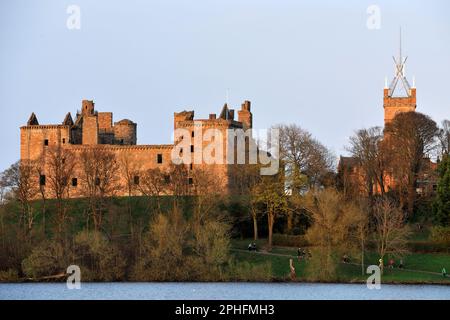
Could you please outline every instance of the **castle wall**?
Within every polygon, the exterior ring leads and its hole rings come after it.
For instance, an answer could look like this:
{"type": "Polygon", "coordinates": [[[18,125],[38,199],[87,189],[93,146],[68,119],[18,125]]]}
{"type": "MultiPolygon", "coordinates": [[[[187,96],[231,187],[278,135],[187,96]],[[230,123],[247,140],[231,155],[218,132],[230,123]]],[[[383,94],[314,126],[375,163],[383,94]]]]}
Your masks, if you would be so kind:
{"type": "Polygon", "coordinates": [[[82,144],[85,145],[94,145],[98,144],[99,140],[98,133],[98,121],[97,117],[93,116],[85,116],[84,118],[83,116],[82,138],[82,144]]]}
{"type": "Polygon", "coordinates": [[[98,112],[98,126],[100,130],[111,131],[112,131],[112,124],[113,116],[112,112],[98,112]]]}
{"type": "Polygon", "coordinates": [[[35,160],[39,158],[44,150],[50,147],[54,147],[60,145],[69,144],[70,131],[69,126],[59,125],[37,125],[33,126],[20,127],[20,138],[21,142],[20,155],[21,159],[26,159],[35,160]]]}
{"type": "MultiPolygon", "coordinates": [[[[119,179],[115,195],[125,197],[128,193],[126,177],[124,170],[124,162],[128,163],[131,169],[139,178],[146,170],[158,168],[167,172],[172,166],[172,153],[175,145],[137,145],[136,123],[126,119],[117,122],[112,125],[113,114],[109,112],[95,112],[93,101],[83,100],[81,114],[78,114],[74,125],[30,125],[21,127],[21,160],[35,160],[40,169],[40,173],[36,172],[35,182],[39,186],[39,174],[51,177],[51,170],[49,162],[49,155],[53,148],[60,146],[63,153],[69,151],[74,154],[75,168],[72,176],[68,181],[70,197],[81,197],[86,195],[84,191],[86,186],[83,175],[82,154],[86,149],[103,150],[113,153],[119,166],[116,173],[119,179]],[[76,185],[72,185],[73,180],[76,179],[76,185]],[[162,160],[160,164],[158,159],[162,160]]],[[[214,187],[226,193],[230,192],[229,183],[230,171],[234,170],[232,164],[227,164],[228,136],[227,128],[243,128],[251,126],[250,103],[243,103],[241,118],[245,120],[246,124],[234,120],[234,110],[227,110],[227,117],[205,119],[194,120],[194,111],[174,113],[174,123],[175,129],[182,128],[187,130],[186,144],[183,148],[183,152],[190,160],[185,163],[188,173],[189,184],[195,184],[193,174],[196,169],[208,169],[208,173],[216,179],[214,187]],[[205,134],[208,129],[217,129],[221,134],[222,143],[221,156],[218,164],[213,164],[203,157],[202,151],[210,147],[211,142],[219,138],[205,139],[205,134]]],[[[43,188],[47,198],[55,197],[47,184],[43,188]]],[[[139,195],[139,188],[135,187],[134,194],[139,195]]]]}

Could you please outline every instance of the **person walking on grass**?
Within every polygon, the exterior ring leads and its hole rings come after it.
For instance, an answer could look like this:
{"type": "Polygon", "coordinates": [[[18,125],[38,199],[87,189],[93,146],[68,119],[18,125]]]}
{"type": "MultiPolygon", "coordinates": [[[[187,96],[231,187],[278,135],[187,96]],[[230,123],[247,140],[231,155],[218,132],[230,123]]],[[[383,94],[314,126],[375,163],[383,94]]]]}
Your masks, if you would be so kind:
{"type": "Polygon", "coordinates": [[[302,252],[301,248],[298,248],[297,253],[297,257],[299,262],[302,258],[302,252]]]}
{"type": "Polygon", "coordinates": [[[445,267],[442,269],[442,276],[445,278],[447,275],[445,267]]]}

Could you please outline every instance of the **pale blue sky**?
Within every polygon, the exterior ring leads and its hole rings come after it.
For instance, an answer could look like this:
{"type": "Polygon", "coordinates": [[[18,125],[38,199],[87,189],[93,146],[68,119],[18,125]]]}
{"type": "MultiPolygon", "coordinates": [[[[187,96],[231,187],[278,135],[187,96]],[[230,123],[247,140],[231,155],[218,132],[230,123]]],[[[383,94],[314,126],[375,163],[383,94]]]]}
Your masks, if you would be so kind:
{"type": "Polygon", "coordinates": [[[382,93],[385,75],[391,78],[393,74],[392,56],[398,52],[398,31],[401,24],[403,32],[403,51],[408,56],[407,77],[416,76],[418,111],[428,114],[437,122],[450,117],[450,1],[277,1],[251,0],[193,1],[30,0],[0,0],[0,104],[2,143],[1,171],[19,158],[19,127],[25,123],[33,110],[41,124],[60,123],[69,110],[73,115],[80,107],[82,99],[94,99],[97,110],[114,112],[115,121],[128,117],[138,123],[138,144],[170,143],[173,124],[173,112],[193,108],[199,118],[221,110],[229,87],[229,103],[236,109],[244,99],[251,100],[255,128],[266,128],[274,124],[295,122],[308,130],[338,155],[344,152],[344,144],[355,129],[383,124],[382,93]],[[369,30],[366,26],[367,6],[377,4],[381,10],[381,30],[369,30]],[[73,3],[81,8],[81,30],[68,30],[66,9],[73,3]]]}

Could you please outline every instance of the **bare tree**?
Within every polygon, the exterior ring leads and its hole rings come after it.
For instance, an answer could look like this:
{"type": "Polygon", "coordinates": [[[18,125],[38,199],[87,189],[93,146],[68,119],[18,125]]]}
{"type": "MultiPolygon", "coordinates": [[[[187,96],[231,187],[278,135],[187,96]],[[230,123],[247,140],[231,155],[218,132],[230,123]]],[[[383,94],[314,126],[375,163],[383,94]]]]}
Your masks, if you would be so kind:
{"type": "Polygon", "coordinates": [[[385,194],[385,187],[384,185],[386,173],[385,155],[382,151],[382,147],[383,133],[381,127],[370,127],[372,128],[358,130],[350,139],[350,146],[348,149],[357,161],[358,165],[361,167],[364,177],[367,194],[370,198],[376,192],[378,187],[381,194],[385,194]]]}
{"type": "Polygon", "coordinates": [[[202,167],[197,167],[190,171],[190,177],[192,181],[190,193],[194,198],[194,203],[193,218],[195,222],[193,227],[201,227],[208,217],[214,214],[217,218],[218,206],[224,198],[224,194],[222,190],[225,186],[223,176],[212,167],[208,166],[204,166],[202,167]]]}
{"type": "Polygon", "coordinates": [[[170,174],[166,173],[158,168],[153,169],[148,169],[142,172],[142,178],[139,184],[139,189],[143,195],[149,198],[149,204],[151,199],[156,199],[156,202],[158,213],[161,213],[161,207],[160,196],[166,194],[168,189],[170,174]]]}
{"type": "Polygon", "coordinates": [[[280,158],[285,165],[286,175],[291,178],[296,178],[292,182],[293,188],[293,192],[298,192],[303,186],[297,183],[302,174],[308,178],[306,182],[311,186],[322,184],[322,179],[328,172],[334,168],[334,157],[330,151],[318,141],[311,136],[313,135],[294,124],[290,125],[279,125],[275,127],[280,130],[280,158]]]}
{"type": "Polygon", "coordinates": [[[136,191],[140,189],[140,183],[141,183],[139,174],[141,170],[140,164],[134,161],[130,156],[128,152],[125,152],[120,156],[119,163],[121,174],[124,179],[127,192],[127,208],[129,223],[130,232],[132,237],[134,233],[133,227],[132,210],[132,206],[131,199],[133,195],[136,191]]]}
{"type": "Polygon", "coordinates": [[[45,155],[45,157],[41,163],[44,167],[37,170],[41,173],[45,171],[46,181],[45,188],[41,185],[40,191],[44,201],[46,196],[47,192],[56,200],[57,222],[57,231],[61,238],[67,218],[67,200],[69,197],[69,182],[74,173],[75,163],[75,157],[72,151],[65,149],[59,146],[49,148],[45,155]]]}
{"type": "Polygon", "coordinates": [[[34,161],[28,160],[22,160],[13,164],[6,170],[4,172],[3,178],[6,185],[13,193],[21,205],[21,213],[19,222],[23,227],[27,235],[31,236],[31,231],[34,223],[35,213],[31,205],[31,201],[37,196],[37,182],[34,174],[35,170],[35,165],[34,161]]]}
{"type": "Polygon", "coordinates": [[[102,218],[107,203],[107,199],[115,195],[117,191],[120,187],[119,182],[119,167],[114,153],[106,150],[98,149],[94,150],[89,148],[82,151],[80,155],[81,168],[83,184],[83,193],[89,200],[90,213],[93,221],[95,230],[100,230],[102,225],[102,218]]]}
{"type": "Polygon", "coordinates": [[[167,182],[168,188],[169,193],[173,195],[174,205],[180,205],[182,199],[189,194],[190,190],[189,179],[189,173],[186,164],[171,164],[169,169],[168,174],[165,178],[167,182]]]}
{"type": "Polygon", "coordinates": [[[317,275],[319,279],[329,280],[333,278],[335,270],[336,260],[336,253],[347,253],[354,249],[358,243],[355,236],[360,220],[360,208],[351,202],[346,202],[341,194],[333,189],[326,189],[322,191],[308,192],[304,199],[304,205],[306,209],[310,214],[312,221],[312,226],[307,230],[306,237],[309,243],[316,247],[316,252],[312,255],[315,260],[313,264],[319,264],[320,266],[317,270],[313,270],[317,275]]]}
{"type": "Polygon", "coordinates": [[[441,127],[439,130],[438,139],[439,137],[441,156],[448,155],[450,152],[450,120],[443,120],[442,123],[441,127]]]}
{"type": "Polygon", "coordinates": [[[254,186],[252,193],[254,196],[254,200],[262,206],[264,211],[267,215],[268,221],[268,245],[270,250],[272,248],[273,228],[277,217],[286,212],[288,203],[283,176],[281,173],[273,176],[262,176],[260,182],[254,186]]]}
{"type": "Polygon", "coordinates": [[[432,119],[425,115],[417,112],[405,112],[397,115],[391,122],[386,125],[385,132],[385,140],[387,151],[390,157],[390,167],[394,176],[396,186],[399,190],[401,204],[406,203],[407,212],[411,215],[413,213],[416,196],[417,179],[424,163],[424,157],[430,153],[436,146],[435,142],[438,131],[437,125],[432,119]]]}
{"type": "MultiPolygon", "coordinates": [[[[253,224],[253,230],[254,240],[258,240],[258,219],[261,213],[258,207],[257,194],[254,194],[255,186],[261,181],[260,169],[260,165],[253,165],[247,164],[245,165],[235,165],[229,174],[230,182],[231,185],[234,189],[234,194],[238,195],[240,200],[240,204],[247,209],[253,224]]],[[[245,215],[243,219],[247,220],[249,216],[245,215]]]]}
{"type": "Polygon", "coordinates": [[[373,208],[374,220],[374,235],[377,246],[377,251],[382,261],[387,254],[396,256],[400,256],[407,252],[407,241],[410,231],[408,227],[404,222],[404,215],[399,207],[391,200],[384,198],[382,198],[377,200],[373,208]]]}

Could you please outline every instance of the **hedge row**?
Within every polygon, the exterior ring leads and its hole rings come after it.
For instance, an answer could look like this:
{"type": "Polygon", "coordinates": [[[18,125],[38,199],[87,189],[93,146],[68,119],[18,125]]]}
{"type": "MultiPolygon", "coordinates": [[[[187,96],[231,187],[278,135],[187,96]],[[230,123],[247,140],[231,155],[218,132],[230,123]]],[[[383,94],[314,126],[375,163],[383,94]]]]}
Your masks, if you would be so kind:
{"type": "Polygon", "coordinates": [[[279,246],[300,247],[308,246],[309,245],[304,235],[294,235],[278,234],[274,234],[273,237],[273,244],[279,246]]]}

